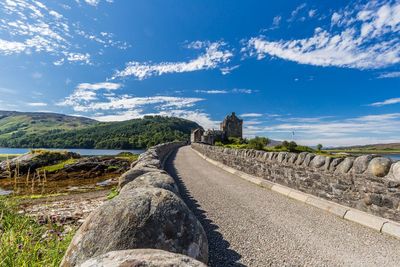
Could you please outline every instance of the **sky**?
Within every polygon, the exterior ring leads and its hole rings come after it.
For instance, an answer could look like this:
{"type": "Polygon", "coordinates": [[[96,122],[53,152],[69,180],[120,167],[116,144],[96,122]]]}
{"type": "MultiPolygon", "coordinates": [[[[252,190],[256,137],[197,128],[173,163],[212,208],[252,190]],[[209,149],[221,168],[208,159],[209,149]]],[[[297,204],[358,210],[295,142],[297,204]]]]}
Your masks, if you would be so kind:
{"type": "Polygon", "coordinates": [[[300,144],[334,146],[400,142],[400,1],[332,1],[194,0],[188,1],[166,0],[80,0],[60,1],[0,0],[0,110],[33,111],[52,112],[89,117],[101,121],[126,120],[151,115],[175,116],[196,121],[205,128],[216,128],[227,114],[235,111],[244,121],[244,133],[246,137],[265,136],[277,140],[293,140],[300,144]]]}

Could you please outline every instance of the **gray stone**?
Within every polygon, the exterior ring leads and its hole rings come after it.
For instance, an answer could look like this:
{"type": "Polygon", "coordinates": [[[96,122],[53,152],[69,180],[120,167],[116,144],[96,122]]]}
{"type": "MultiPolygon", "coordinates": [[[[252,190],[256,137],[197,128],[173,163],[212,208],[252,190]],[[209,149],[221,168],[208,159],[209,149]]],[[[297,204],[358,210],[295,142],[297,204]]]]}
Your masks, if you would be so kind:
{"type": "Polygon", "coordinates": [[[298,153],[289,153],[288,159],[287,162],[291,164],[294,164],[296,162],[298,155],[298,153]]]}
{"type": "Polygon", "coordinates": [[[390,159],[381,157],[378,157],[371,160],[368,167],[368,171],[374,175],[375,176],[379,177],[383,177],[387,175],[390,169],[392,161],[390,159]]]}
{"type": "Polygon", "coordinates": [[[118,189],[119,188],[120,189],[128,183],[132,181],[138,177],[144,174],[149,172],[166,173],[165,171],[154,168],[145,167],[141,167],[135,166],[135,167],[121,175],[119,179],[118,189]]]}
{"type": "Polygon", "coordinates": [[[310,164],[310,167],[319,168],[325,165],[326,158],[324,156],[318,155],[316,156],[312,159],[312,160],[310,164]]]}
{"type": "Polygon", "coordinates": [[[354,173],[359,174],[364,173],[368,168],[369,162],[375,157],[377,156],[373,155],[364,155],[356,158],[353,164],[353,169],[354,173]]]}
{"type": "Polygon", "coordinates": [[[160,188],[171,191],[172,192],[178,195],[179,195],[179,190],[173,178],[169,175],[165,173],[159,172],[148,172],[138,177],[131,182],[127,183],[120,191],[120,194],[123,194],[128,193],[133,189],[144,187],[149,187],[160,188]]]}
{"type": "Polygon", "coordinates": [[[333,159],[329,167],[329,171],[334,172],[339,164],[345,159],[343,158],[337,158],[333,159]]]}
{"type": "Polygon", "coordinates": [[[280,163],[282,163],[285,159],[288,153],[289,152],[279,152],[277,157],[277,161],[280,163]]]}
{"type": "Polygon", "coordinates": [[[208,262],[208,245],[206,235],[201,225],[197,219],[181,199],[171,192],[163,189],[153,188],[139,188],[128,192],[132,193],[120,195],[105,203],[90,214],[75,235],[67,250],[60,266],[74,266],[94,257],[104,254],[110,251],[143,248],[149,248],[160,249],[189,256],[204,262],[208,262]]]}
{"type": "Polygon", "coordinates": [[[305,158],[303,162],[302,166],[309,166],[311,162],[315,156],[314,154],[310,153],[308,153],[305,158]]]}
{"type": "Polygon", "coordinates": [[[194,259],[184,255],[169,252],[161,250],[149,249],[135,249],[133,250],[122,250],[109,252],[91,259],[81,264],[80,267],[206,267],[206,265],[194,259]]]}
{"type": "Polygon", "coordinates": [[[327,171],[329,170],[331,163],[333,159],[332,158],[328,156],[329,157],[326,157],[325,163],[323,169],[327,171]]]}
{"type": "Polygon", "coordinates": [[[348,173],[350,169],[351,169],[353,165],[354,159],[353,157],[347,157],[338,165],[335,171],[335,173],[344,174],[348,173]]]}
{"type": "Polygon", "coordinates": [[[392,165],[392,178],[395,182],[396,181],[400,182],[400,161],[397,162],[393,164],[392,165]]]}
{"type": "Polygon", "coordinates": [[[302,165],[306,157],[309,153],[305,152],[301,152],[298,156],[296,161],[296,165],[302,165]]]}

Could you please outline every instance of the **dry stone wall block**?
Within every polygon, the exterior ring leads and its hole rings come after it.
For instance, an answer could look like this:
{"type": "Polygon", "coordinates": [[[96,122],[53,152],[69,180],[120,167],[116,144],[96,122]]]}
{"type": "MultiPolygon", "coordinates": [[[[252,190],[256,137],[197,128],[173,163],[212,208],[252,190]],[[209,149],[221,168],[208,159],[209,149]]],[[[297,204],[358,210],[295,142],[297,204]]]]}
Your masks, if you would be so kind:
{"type": "Polygon", "coordinates": [[[310,167],[317,168],[319,168],[325,165],[326,158],[324,156],[318,155],[316,156],[312,159],[312,160],[310,164],[310,167]]]}
{"type": "Polygon", "coordinates": [[[390,169],[392,161],[390,159],[381,157],[376,157],[378,158],[375,158],[370,161],[368,169],[374,176],[379,177],[383,177],[387,175],[390,169]]]}
{"type": "Polygon", "coordinates": [[[68,248],[63,260],[61,266],[74,266],[92,258],[111,251],[142,248],[153,248],[186,255],[206,263],[208,259],[208,245],[206,235],[200,223],[181,199],[171,192],[163,189],[153,188],[142,188],[129,191],[131,193],[118,196],[107,202],[91,213],[77,232],[68,248]]]}
{"type": "Polygon", "coordinates": [[[119,181],[118,188],[120,189],[126,185],[128,183],[132,181],[138,177],[146,173],[151,172],[162,173],[166,173],[165,171],[158,169],[154,168],[144,167],[135,166],[134,168],[126,172],[120,176],[119,181]]]}
{"type": "Polygon", "coordinates": [[[179,195],[179,190],[174,180],[171,176],[166,173],[162,172],[148,172],[138,177],[131,182],[127,183],[120,191],[120,194],[129,194],[129,191],[139,188],[147,187],[160,188],[167,190],[179,195]]]}
{"type": "Polygon", "coordinates": [[[349,158],[345,158],[337,167],[335,173],[340,174],[345,174],[349,172],[352,167],[354,162],[354,158],[352,157],[347,157],[349,158]]]}
{"type": "Polygon", "coordinates": [[[135,249],[133,250],[122,250],[109,252],[105,254],[101,255],[82,263],[79,267],[206,267],[206,265],[192,258],[188,257],[184,255],[173,253],[161,250],[151,249],[135,249]]]}
{"type": "Polygon", "coordinates": [[[356,158],[353,165],[353,169],[354,173],[359,174],[364,173],[368,168],[368,166],[371,160],[377,156],[371,155],[364,155],[356,158]]]}

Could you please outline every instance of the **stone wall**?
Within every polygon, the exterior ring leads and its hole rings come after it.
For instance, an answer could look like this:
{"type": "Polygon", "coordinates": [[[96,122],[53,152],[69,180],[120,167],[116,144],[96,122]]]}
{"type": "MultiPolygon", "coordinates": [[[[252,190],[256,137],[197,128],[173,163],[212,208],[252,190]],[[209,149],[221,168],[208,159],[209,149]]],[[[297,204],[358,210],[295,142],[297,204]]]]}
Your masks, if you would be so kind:
{"type": "Polygon", "coordinates": [[[310,153],[269,152],[243,149],[233,149],[194,143],[191,147],[209,158],[246,173],[320,197],[354,208],[400,222],[400,162],[393,162],[389,159],[373,155],[366,155],[358,157],[334,158],[317,155],[310,153]]]}
{"type": "Polygon", "coordinates": [[[168,175],[163,169],[164,162],[172,151],[181,146],[187,142],[172,142],[153,147],[141,154],[138,160],[132,164],[131,169],[120,177],[119,190],[118,196],[106,202],[90,214],[74,236],[60,266],[127,266],[134,262],[138,266],[173,266],[199,266],[205,266],[208,261],[208,243],[206,235],[200,223],[180,197],[178,188],[173,178],[168,175]]]}

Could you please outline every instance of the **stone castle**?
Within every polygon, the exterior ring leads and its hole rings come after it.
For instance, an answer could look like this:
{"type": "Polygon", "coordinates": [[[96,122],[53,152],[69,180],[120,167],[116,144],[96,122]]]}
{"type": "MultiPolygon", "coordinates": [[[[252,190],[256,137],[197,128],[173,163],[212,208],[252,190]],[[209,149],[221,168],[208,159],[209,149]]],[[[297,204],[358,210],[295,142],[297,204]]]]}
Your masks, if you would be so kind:
{"type": "Polygon", "coordinates": [[[231,115],[227,115],[224,120],[220,124],[220,130],[208,129],[210,130],[205,131],[201,128],[194,129],[191,133],[191,143],[203,143],[207,144],[214,145],[216,141],[222,141],[226,140],[230,137],[243,138],[243,120],[239,119],[233,111],[231,115]]]}

